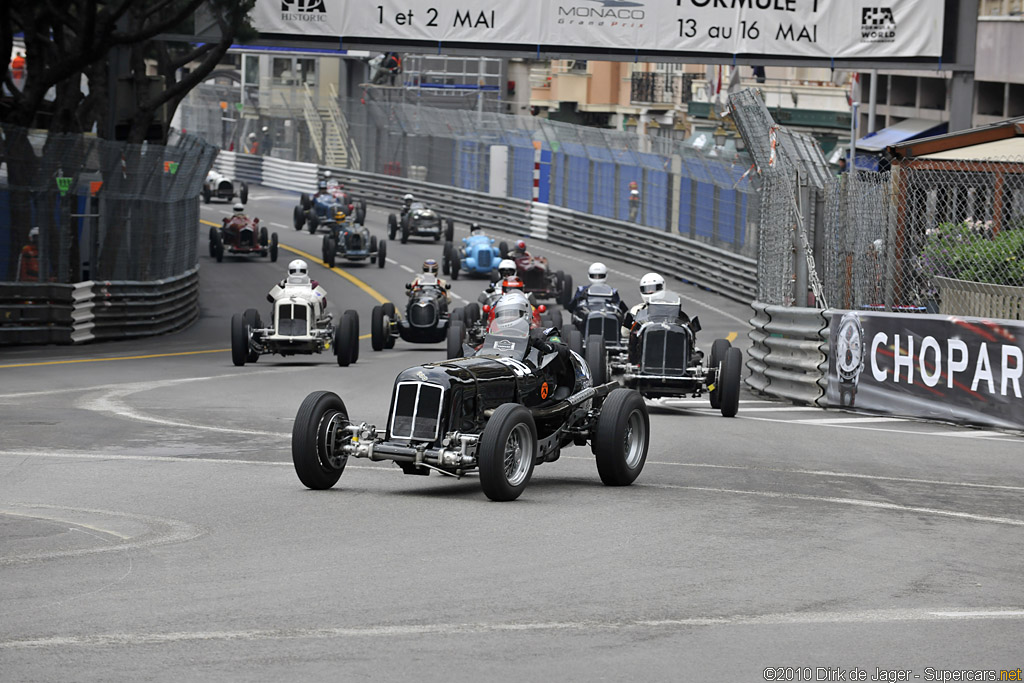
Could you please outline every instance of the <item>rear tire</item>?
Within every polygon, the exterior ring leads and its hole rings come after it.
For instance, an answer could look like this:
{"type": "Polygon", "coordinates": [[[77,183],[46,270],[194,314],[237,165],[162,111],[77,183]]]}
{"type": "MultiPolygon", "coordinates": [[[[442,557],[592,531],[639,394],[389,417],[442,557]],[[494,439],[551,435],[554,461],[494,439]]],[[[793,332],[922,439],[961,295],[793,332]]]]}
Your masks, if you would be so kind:
{"type": "Polygon", "coordinates": [[[603,337],[597,334],[588,336],[585,353],[585,359],[591,371],[594,385],[596,386],[607,382],[607,357],[603,337]]]}
{"type": "Polygon", "coordinates": [[[467,325],[472,325],[479,321],[481,316],[480,307],[478,302],[469,302],[464,308],[464,320],[467,325]]]}
{"type": "Polygon", "coordinates": [[[377,258],[378,244],[377,237],[374,235],[370,237],[369,245],[370,257],[370,263],[375,265],[377,258]]]}
{"type": "Polygon", "coordinates": [[[507,242],[501,241],[499,244],[499,259],[506,259],[509,250],[507,242]]]}
{"type": "Polygon", "coordinates": [[[537,451],[537,433],[532,415],[529,410],[519,404],[501,404],[487,422],[481,437],[478,452],[478,465],[482,490],[489,499],[495,501],[512,501],[519,497],[532,477],[537,451]]]}
{"type": "Polygon", "coordinates": [[[562,284],[562,288],[559,296],[558,297],[558,303],[564,307],[568,307],[573,297],[574,292],[573,285],[573,279],[571,274],[564,274],[561,280],[562,284]]]}
{"type": "Polygon", "coordinates": [[[725,417],[733,417],[737,414],[739,401],[742,365],[742,353],[739,348],[732,347],[727,350],[722,363],[722,376],[718,381],[720,385],[720,412],[725,417]]]}
{"type": "Polygon", "coordinates": [[[393,240],[395,239],[397,232],[397,218],[393,213],[388,215],[388,239],[393,240]]]}
{"type": "Polygon", "coordinates": [[[325,247],[325,262],[328,268],[334,269],[336,262],[336,255],[337,247],[334,239],[327,236],[327,243],[325,247]]]}
{"type": "Polygon", "coordinates": [[[448,241],[453,241],[454,233],[454,225],[453,220],[449,218],[446,220],[445,239],[448,241]]]}
{"type": "Polygon", "coordinates": [[[225,248],[224,247],[223,240],[219,232],[217,232],[214,243],[215,258],[218,263],[223,262],[225,248]]]}
{"type": "Polygon", "coordinates": [[[232,360],[235,366],[244,366],[248,357],[248,339],[246,322],[244,318],[241,314],[233,314],[231,321],[231,344],[232,360]]]}
{"type": "Polygon", "coordinates": [[[353,338],[353,319],[345,313],[342,317],[338,325],[335,330],[334,349],[337,360],[339,366],[346,367],[351,364],[353,351],[351,347],[351,341],[353,338]]]}
{"type": "Polygon", "coordinates": [[[318,219],[313,215],[307,218],[307,229],[310,234],[315,234],[318,226],[318,219]]]}
{"type": "Polygon", "coordinates": [[[302,206],[296,206],[293,211],[293,223],[295,230],[300,231],[306,221],[305,211],[302,206]]]}
{"type": "Polygon", "coordinates": [[[316,490],[330,489],[340,478],[347,462],[347,455],[336,456],[330,444],[336,434],[344,437],[341,441],[350,441],[351,437],[346,434],[338,434],[338,430],[349,424],[348,413],[342,400],[335,393],[319,391],[309,394],[300,406],[293,425],[292,442],[292,457],[297,476],[304,486],[316,490]]]}
{"type": "Polygon", "coordinates": [[[216,258],[216,242],[218,235],[218,229],[215,227],[210,227],[209,234],[209,253],[211,258],[216,258]]]}
{"type": "Polygon", "coordinates": [[[387,245],[387,240],[381,240],[378,244],[377,264],[379,268],[384,268],[386,263],[387,245]]]}
{"type": "Polygon", "coordinates": [[[359,320],[358,311],[351,309],[345,311],[344,317],[350,317],[352,320],[351,345],[351,363],[356,363],[359,358],[359,320]]]}
{"type": "Polygon", "coordinates": [[[633,390],[621,388],[612,391],[604,400],[592,443],[592,450],[595,455],[599,476],[604,484],[610,486],[624,486],[633,483],[643,469],[648,452],[650,428],[648,411],[641,395],[633,390]]]}
{"type": "Polygon", "coordinates": [[[442,273],[447,276],[450,272],[451,253],[453,248],[452,244],[450,241],[446,241],[443,246],[442,267],[442,273]]]}
{"type": "Polygon", "coordinates": [[[265,248],[269,246],[269,235],[266,227],[261,227],[259,235],[259,245],[265,248]]]}
{"type": "Polygon", "coordinates": [[[461,259],[459,259],[457,253],[452,255],[452,259],[450,263],[449,268],[451,275],[452,281],[458,280],[461,264],[461,259]]]}
{"type": "Polygon", "coordinates": [[[406,244],[408,242],[410,231],[407,221],[403,221],[401,228],[401,238],[400,240],[402,244],[406,244]]]}
{"type": "Polygon", "coordinates": [[[711,348],[709,359],[709,368],[715,371],[714,389],[709,389],[708,395],[710,404],[713,409],[719,409],[721,402],[721,377],[720,366],[727,352],[731,345],[728,340],[719,338],[714,341],[711,348]]]}
{"type": "Polygon", "coordinates": [[[271,262],[276,262],[278,258],[279,247],[278,236],[276,232],[271,234],[270,241],[270,246],[269,250],[270,258],[271,262]]]}
{"type": "Polygon", "coordinates": [[[465,337],[464,328],[462,321],[456,320],[452,320],[449,324],[447,335],[447,359],[452,359],[464,357],[463,348],[463,342],[465,337]]]}
{"type": "Polygon", "coordinates": [[[360,225],[365,225],[366,206],[364,201],[360,201],[360,203],[355,207],[355,212],[354,222],[360,225]]]}
{"type": "Polygon", "coordinates": [[[391,322],[397,320],[396,308],[392,302],[386,302],[383,306],[383,311],[389,322],[384,340],[384,348],[389,349],[394,348],[396,341],[396,337],[392,335],[391,329],[391,322]]]}
{"type": "Polygon", "coordinates": [[[312,202],[309,193],[300,193],[300,206],[302,210],[306,210],[310,208],[312,202]]]}
{"type": "Polygon", "coordinates": [[[248,187],[246,183],[242,181],[239,196],[240,201],[243,205],[247,204],[248,196],[248,187]]]}
{"type": "Polygon", "coordinates": [[[204,204],[209,204],[211,201],[211,192],[209,187],[204,185],[202,192],[202,196],[204,204]]]}

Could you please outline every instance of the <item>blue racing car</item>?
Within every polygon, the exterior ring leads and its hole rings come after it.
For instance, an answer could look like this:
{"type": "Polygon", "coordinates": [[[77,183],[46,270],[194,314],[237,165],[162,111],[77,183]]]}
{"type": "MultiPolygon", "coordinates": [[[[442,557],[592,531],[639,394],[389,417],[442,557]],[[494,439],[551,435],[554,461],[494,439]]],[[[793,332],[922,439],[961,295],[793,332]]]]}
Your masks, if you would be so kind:
{"type": "Polygon", "coordinates": [[[483,234],[479,226],[475,223],[470,226],[470,235],[462,240],[458,247],[451,241],[445,241],[442,263],[443,274],[449,274],[453,280],[458,279],[460,270],[472,274],[491,276],[497,268],[500,261],[508,251],[508,246],[504,241],[495,247],[495,240],[483,234]]]}
{"type": "Polygon", "coordinates": [[[301,230],[304,224],[310,233],[315,233],[319,228],[329,226],[337,221],[339,212],[343,214],[342,221],[349,221],[362,225],[365,221],[366,206],[364,200],[354,201],[339,182],[328,179],[320,181],[317,193],[312,196],[303,193],[300,198],[300,203],[293,210],[293,223],[296,230],[301,230]]]}

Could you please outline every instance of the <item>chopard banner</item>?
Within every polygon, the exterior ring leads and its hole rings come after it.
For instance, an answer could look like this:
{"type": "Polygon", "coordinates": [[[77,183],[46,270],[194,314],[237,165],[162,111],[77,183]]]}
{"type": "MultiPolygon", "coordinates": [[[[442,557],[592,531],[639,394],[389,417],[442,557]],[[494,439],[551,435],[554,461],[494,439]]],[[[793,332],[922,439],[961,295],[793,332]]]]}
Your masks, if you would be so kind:
{"type": "Polygon", "coordinates": [[[251,17],[259,33],[357,39],[417,40],[458,47],[459,43],[588,48],[806,57],[821,59],[939,57],[942,47],[944,0],[467,0],[460,2],[433,0],[378,0],[367,2],[344,0],[258,0],[251,17]]]}
{"type": "Polygon", "coordinates": [[[852,407],[898,415],[1019,429],[1024,428],[1024,400],[1022,396],[1022,376],[1024,372],[1024,322],[930,315],[852,312],[834,313],[830,326],[830,354],[827,399],[830,406],[852,407]]]}

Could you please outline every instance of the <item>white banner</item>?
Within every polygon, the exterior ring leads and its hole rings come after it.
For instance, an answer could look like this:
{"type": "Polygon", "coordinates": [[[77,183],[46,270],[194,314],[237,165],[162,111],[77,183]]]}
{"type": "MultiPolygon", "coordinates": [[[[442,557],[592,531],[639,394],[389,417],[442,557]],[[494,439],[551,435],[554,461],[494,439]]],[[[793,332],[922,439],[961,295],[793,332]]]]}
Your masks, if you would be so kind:
{"type": "Polygon", "coordinates": [[[577,47],[751,55],[810,57],[822,59],[940,57],[942,46],[944,0],[467,0],[457,3],[446,0],[372,0],[366,3],[349,0],[258,0],[251,19],[260,33],[326,37],[357,39],[420,40],[438,43],[440,48],[465,43],[537,46],[546,51],[577,47]]]}

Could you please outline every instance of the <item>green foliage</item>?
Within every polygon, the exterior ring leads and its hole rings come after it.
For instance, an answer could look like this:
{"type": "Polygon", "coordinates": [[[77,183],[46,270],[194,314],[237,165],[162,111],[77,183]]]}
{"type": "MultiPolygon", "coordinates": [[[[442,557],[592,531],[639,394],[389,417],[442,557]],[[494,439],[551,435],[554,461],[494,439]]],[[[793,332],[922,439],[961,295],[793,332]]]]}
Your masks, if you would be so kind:
{"type": "Polygon", "coordinates": [[[922,270],[929,276],[935,275],[982,283],[1017,286],[1024,286],[1024,229],[1018,228],[994,232],[991,221],[984,222],[968,219],[960,223],[947,222],[927,231],[925,244],[922,256],[922,270]]]}

